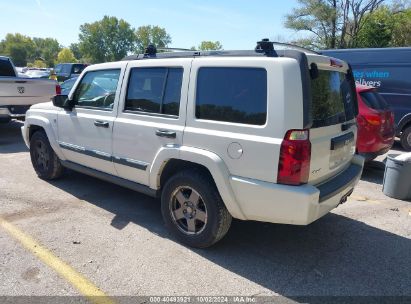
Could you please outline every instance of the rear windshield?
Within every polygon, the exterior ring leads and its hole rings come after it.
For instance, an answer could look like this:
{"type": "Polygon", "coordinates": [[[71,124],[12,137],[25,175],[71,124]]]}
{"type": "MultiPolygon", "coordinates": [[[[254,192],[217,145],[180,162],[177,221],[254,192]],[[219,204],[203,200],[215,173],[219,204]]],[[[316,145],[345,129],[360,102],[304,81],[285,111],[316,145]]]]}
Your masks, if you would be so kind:
{"type": "Polygon", "coordinates": [[[354,111],[351,88],[346,76],[346,74],[334,71],[319,70],[319,74],[317,78],[311,81],[312,95],[312,105],[313,127],[323,127],[342,123],[353,118],[354,116],[354,111]]]}
{"type": "Polygon", "coordinates": [[[16,77],[15,72],[12,65],[11,64],[9,60],[5,59],[0,59],[0,77],[16,77]]]}
{"type": "Polygon", "coordinates": [[[365,104],[369,107],[376,110],[385,110],[389,108],[389,107],[383,96],[374,91],[368,91],[366,92],[360,93],[362,99],[365,104]]]}

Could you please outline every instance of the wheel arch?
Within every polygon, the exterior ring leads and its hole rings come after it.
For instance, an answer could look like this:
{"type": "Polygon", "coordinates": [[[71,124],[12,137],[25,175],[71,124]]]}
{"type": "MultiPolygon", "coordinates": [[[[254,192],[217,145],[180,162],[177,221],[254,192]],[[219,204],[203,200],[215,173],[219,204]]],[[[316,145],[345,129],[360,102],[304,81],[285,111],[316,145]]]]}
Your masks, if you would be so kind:
{"type": "Polygon", "coordinates": [[[157,155],[150,169],[150,187],[154,189],[161,189],[167,179],[180,170],[191,169],[196,169],[205,172],[212,180],[216,186],[220,194],[227,209],[234,218],[242,219],[246,219],[236,199],[230,183],[230,175],[228,169],[222,159],[214,153],[209,151],[195,148],[181,146],[183,147],[163,147],[157,155]]]}
{"type": "Polygon", "coordinates": [[[65,160],[64,156],[57,142],[57,138],[50,122],[47,118],[35,116],[30,116],[32,117],[27,118],[25,124],[25,134],[22,134],[25,136],[25,140],[29,145],[31,137],[36,131],[43,130],[46,134],[52,148],[57,155],[60,159],[65,160]]]}
{"type": "Polygon", "coordinates": [[[401,132],[408,127],[411,126],[411,113],[410,113],[401,118],[401,119],[398,125],[397,130],[397,135],[399,136],[401,132]]]}

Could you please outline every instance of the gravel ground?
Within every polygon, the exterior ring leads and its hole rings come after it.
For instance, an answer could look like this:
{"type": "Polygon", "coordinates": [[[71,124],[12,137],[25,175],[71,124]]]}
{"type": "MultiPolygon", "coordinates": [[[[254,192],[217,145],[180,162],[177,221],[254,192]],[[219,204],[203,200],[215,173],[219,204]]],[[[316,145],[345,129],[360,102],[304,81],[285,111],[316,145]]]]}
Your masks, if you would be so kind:
{"type": "MultiPolygon", "coordinates": [[[[365,168],[362,180],[349,201],[318,221],[306,227],[299,227],[253,222],[234,221],[228,235],[214,247],[204,250],[195,250],[179,245],[166,230],[161,218],[159,201],[117,186],[69,171],[58,181],[46,182],[37,178],[31,166],[29,155],[20,135],[20,123],[14,122],[7,125],[0,125],[0,216],[30,235],[111,296],[142,296],[165,295],[183,296],[205,295],[282,296],[293,302],[300,302],[298,296],[411,296],[411,203],[387,198],[382,192],[383,168],[382,157],[365,168]]],[[[76,290],[0,228],[0,296],[28,295],[79,295],[76,290]]]]}

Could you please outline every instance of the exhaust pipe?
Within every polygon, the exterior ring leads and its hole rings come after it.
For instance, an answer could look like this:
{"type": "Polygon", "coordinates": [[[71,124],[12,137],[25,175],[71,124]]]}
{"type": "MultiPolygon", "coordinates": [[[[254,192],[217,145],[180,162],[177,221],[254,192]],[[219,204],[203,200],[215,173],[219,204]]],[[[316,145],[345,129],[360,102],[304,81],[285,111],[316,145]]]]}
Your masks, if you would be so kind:
{"type": "Polygon", "coordinates": [[[354,189],[352,189],[340,199],[340,203],[338,204],[342,204],[346,202],[347,202],[349,196],[351,196],[352,192],[353,194],[354,189]]]}

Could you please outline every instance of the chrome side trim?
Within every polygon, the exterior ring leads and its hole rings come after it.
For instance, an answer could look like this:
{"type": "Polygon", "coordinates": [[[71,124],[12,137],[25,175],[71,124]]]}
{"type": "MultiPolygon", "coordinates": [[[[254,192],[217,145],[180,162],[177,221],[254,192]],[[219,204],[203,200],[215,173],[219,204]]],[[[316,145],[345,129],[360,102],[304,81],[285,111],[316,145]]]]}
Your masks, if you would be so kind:
{"type": "Polygon", "coordinates": [[[58,142],[60,147],[64,149],[83,154],[89,156],[116,163],[117,164],[127,166],[141,170],[145,171],[149,165],[149,163],[127,158],[122,158],[115,156],[113,156],[108,153],[96,150],[89,150],[83,147],[63,142],[58,142]]]}

